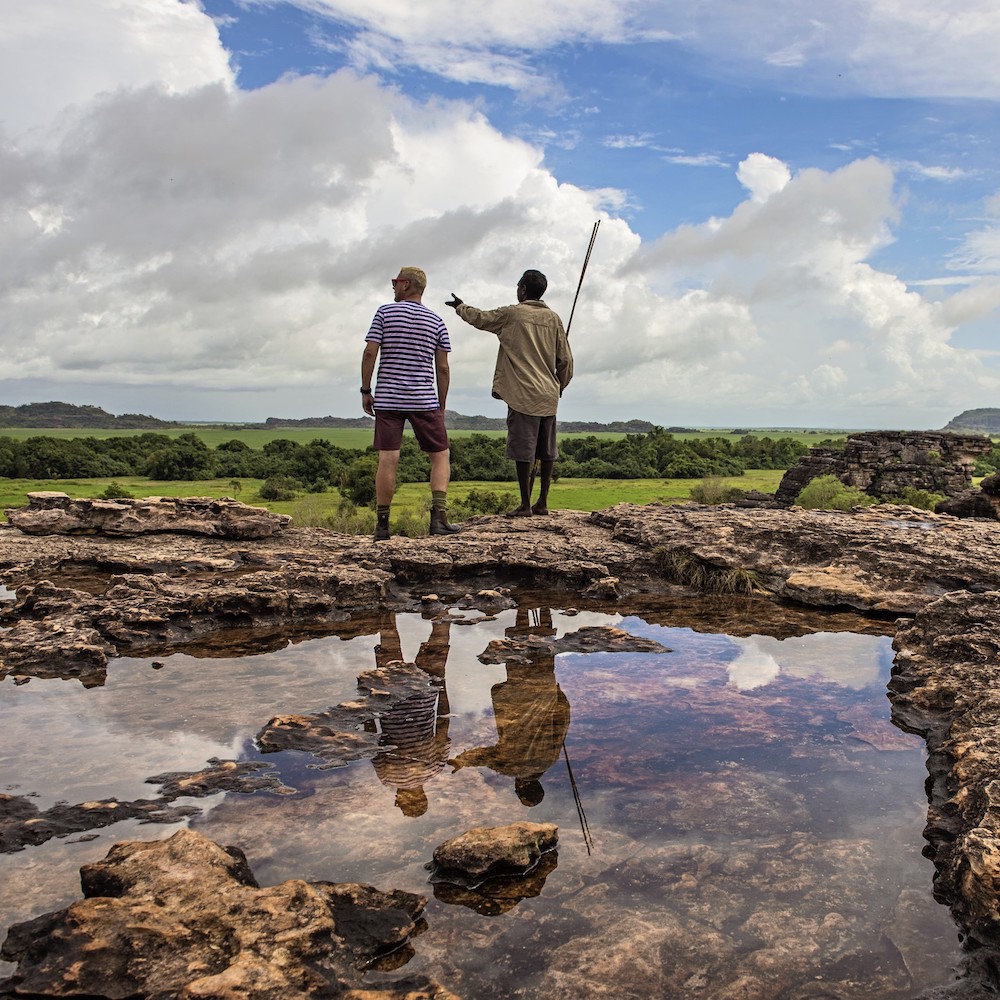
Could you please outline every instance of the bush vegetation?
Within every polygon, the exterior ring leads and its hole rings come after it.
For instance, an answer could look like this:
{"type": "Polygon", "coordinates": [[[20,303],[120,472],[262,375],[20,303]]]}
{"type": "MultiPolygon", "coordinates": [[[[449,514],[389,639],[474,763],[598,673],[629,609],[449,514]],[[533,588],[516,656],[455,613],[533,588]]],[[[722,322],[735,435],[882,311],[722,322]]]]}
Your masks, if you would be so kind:
{"type": "Polygon", "coordinates": [[[815,509],[848,511],[857,506],[871,506],[877,504],[878,500],[857,488],[846,486],[834,475],[823,475],[815,478],[803,488],[796,498],[796,504],[807,509],[815,509]]]}
{"type": "MultiPolygon", "coordinates": [[[[21,439],[0,435],[0,478],[45,480],[143,476],[160,481],[192,481],[288,478],[299,484],[298,489],[313,493],[339,487],[355,504],[372,502],[363,493],[373,488],[375,454],[369,449],[340,448],[321,437],[302,444],[289,438],[272,439],[257,450],[235,438],[211,447],[194,431],[175,436],[151,432],[131,436],[63,438],[43,435],[21,439]]],[[[770,470],[787,468],[809,449],[793,437],[776,438],[745,435],[735,440],[721,435],[685,441],[659,427],[645,433],[628,434],[614,440],[593,435],[561,438],[557,475],[563,478],[634,479],[682,479],[741,475],[748,468],[770,470]]],[[[452,481],[514,482],[516,478],[514,463],[506,458],[503,437],[477,433],[453,437],[451,453],[452,481]]],[[[429,464],[412,437],[404,438],[398,472],[399,483],[428,481],[429,464]]]]}

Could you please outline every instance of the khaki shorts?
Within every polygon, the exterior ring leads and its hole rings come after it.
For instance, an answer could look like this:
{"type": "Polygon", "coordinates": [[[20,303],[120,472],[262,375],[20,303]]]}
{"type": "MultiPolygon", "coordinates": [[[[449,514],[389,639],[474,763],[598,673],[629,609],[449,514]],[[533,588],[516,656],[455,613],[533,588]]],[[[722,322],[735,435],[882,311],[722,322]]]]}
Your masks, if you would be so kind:
{"type": "Polygon", "coordinates": [[[401,447],[405,420],[409,421],[415,437],[422,451],[428,453],[435,453],[449,450],[449,441],[445,425],[444,414],[440,409],[430,410],[406,411],[376,410],[374,446],[377,451],[398,451],[401,447]]]}
{"type": "Polygon", "coordinates": [[[507,419],[506,457],[518,462],[553,461],[559,458],[556,440],[556,415],[540,417],[525,414],[509,408],[507,419]]]}

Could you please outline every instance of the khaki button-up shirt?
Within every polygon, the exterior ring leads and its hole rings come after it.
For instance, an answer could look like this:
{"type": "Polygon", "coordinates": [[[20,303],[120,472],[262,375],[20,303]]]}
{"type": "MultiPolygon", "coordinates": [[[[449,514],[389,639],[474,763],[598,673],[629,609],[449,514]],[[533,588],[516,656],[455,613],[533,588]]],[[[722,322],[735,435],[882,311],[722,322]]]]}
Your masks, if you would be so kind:
{"type": "Polygon", "coordinates": [[[474,327],[497,334],[499,347],[492,389],[493,396],[503,400],[513,409],[532,416],[550,416],[556,414],[560,396],[573,377],[573,360],[565,330],[560,317],[541,300],[527,300],[517,304],[484,311],[463,303],[455,309],[460,318],[474,327]]]}

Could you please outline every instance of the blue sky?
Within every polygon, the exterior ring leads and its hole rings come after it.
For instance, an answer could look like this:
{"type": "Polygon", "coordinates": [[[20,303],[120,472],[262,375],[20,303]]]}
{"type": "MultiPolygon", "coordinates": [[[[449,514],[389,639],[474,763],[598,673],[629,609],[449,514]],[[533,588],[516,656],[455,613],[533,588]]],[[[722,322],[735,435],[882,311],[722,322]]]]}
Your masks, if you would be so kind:
{"type": "Polygon", "coordinates": [[[560,406],[564,419],[649,419],[664,425],[934,428],[969,406],[1000,406],[1000,360],[995,339],[1000,301],[999,9],[993,0],[825,0],[617,0],[554,0],[550,4],[372,0],[34,0],[6,12],[0,31],[0,246],[6,278],[0,284],[0,399],[12,403],[57,399],[177,419],[236,420],[358,414],[357,384],[364,333],[398,266],[420,264],[431,278],[425,302],[443,314],[453,338],[451,409],[499,415],[489,390],[495,344],[442,306],[451,291],[484,308],[510,302],[518,274],[531,265],[550,275],[549,303],[567,318],[593,223],[602,223],[571,330],[578,374],[560,406]]]}

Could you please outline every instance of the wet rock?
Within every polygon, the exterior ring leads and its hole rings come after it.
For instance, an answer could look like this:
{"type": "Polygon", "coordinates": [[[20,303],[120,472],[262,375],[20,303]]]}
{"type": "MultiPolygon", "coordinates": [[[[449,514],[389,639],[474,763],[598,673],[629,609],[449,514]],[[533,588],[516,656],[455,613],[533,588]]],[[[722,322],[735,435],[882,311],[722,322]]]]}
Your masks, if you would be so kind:
{"type": "Polygon", "coordinates": [[[449,882],[434,882],[434,898],[447,904],[464,906],[483,916],[496,916],[510,911],[523,900],[541,895],[548,877],[558,866],[558,852],[553,850],[543,854],[534,868],[525,874],[488,878],[477,884],[474,888],[449,882]]]}
{"type": "Polygon", "coordinates": [[[567,652],[647,652],[656,654],[667,653],[672,651],[655,640],[633,636],[623,630],[608,626],[590,626],[557,638],[533,634],[513,636],[500,640],[492,640],[478,659],[484,663],[502,663],[517,659],[527,660],[543,656],[552,656],[567,652]]]}
{"type": "Polygon", "coordinates": [[[322,768],[341,766],[350,761],[374,757],[388,747],[375,730],[374,720],[408,698],[433,690],[432,678],[417,665],[395,660],[384,666],[362,673],[358,679],[360,698],[309,716],[288,714],[273,717],[256,736],[258,747],[265,753],[291,749],[308,752],[323,762],[322,768]]]}
{"type": "Polygon", "coordinates": [[[198,813],[199,809],[186,806],[174,807],[167,798],[129,801],[106,799],[71,805],[62,801],[42,812],[26,797],[0,793],[0,853],[9,853],[45,843],[53,838],[106,827],[128,819],[138,819],[142,822],[159,823],[172,823],[198,813]]]}
{"type": "Polygon", "coordinates": [[[405,996],[414,987],[419,997],[451,996],[429,980],[364,984],[360,970],[379,950],[397,948],[416,928],[415,919],[425,905],[423,898],[398,892],[383,894],[368,887],[340,887],[294,880],[259,889],[244,855],[236,847],[223,848],[191,830],[182,830],[162,842],[124,842],[113,847],[104,860],[80,869],[84,898],[65,909],[12,927],[0,953],[4,959],[17,963],[17,971],[0,988],[22,995],[128,997],[192,997],[266,1000],[342,996],[405,996]]]}
{"type": "Polygon", "coordinates": [[[246,794],[265,790],[280,794],[290,794],[295,790],[284,786],[272,764],[247,761],[223,761],[213,757],[208,767],[198,772],[173,772],[147,778],[147,783],[161,785],[161,793],[157,798],[127,801],[106,799],[71,805],[62,801],[42,812],[28,797],[0,794],[0,853],[9,853],[45,843],[50,839],[106,827],[131,819],[144,823],[172,823],[201,813],[197,807],[171,805],[179,797],[204,797],[223,790],[246,794]]]}
{"type": "Polygon", "coordinates": [[[197,772],[169,772],[147,778],[145,783],[159,786],[163,799],[171,800],[181,797],[204,797],[222,791],[228,791],[248,794],[264,790],[282,794],[289,794],[295,791],[283,784],[274,766],[264,762],[211,759],[207,762],[210,766],[197,772]]]}
{"type": "Polygon", "coordinates": [[[33,535],[63,534],[68,535],[100,534],[113,536],[167,533],[183,533],[233,539],[255,539],[270,536],[288,526],[291,516],[274,514],[265,508],[252,507],[231,499],[150,497],[142,499],[72,499],[65,493],[53,491],[28,493],[28,507],[6,509],[8,521],[21,531],[33,535]]]}
{"type": "Polygon", "coordinates": [[[432,881],[453,883],[462,886],[474,888],[489,879],[507,875],[520,875],[532,870],[546,852],[555,850],[558,840],[558,830],[555,824],[520,822],[501,827],[483,827],[474,829],[449,840],[435,849],[433,856],[432,881]]]}
{"type": "Polygon", "coordinates": [[[893,720],[902,728],[925,737],[928,749],[928,793],[930,808],[925,835],[928,853],[935,865],[935,891],[978,942],[991,944],[1000,938],[1000,780],[1000,748],[995,737],[1000,720],[1000,592],[981,594],[948,594],[898,630],[893,644],[897,651],[890,686],[893,720]]]}

